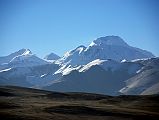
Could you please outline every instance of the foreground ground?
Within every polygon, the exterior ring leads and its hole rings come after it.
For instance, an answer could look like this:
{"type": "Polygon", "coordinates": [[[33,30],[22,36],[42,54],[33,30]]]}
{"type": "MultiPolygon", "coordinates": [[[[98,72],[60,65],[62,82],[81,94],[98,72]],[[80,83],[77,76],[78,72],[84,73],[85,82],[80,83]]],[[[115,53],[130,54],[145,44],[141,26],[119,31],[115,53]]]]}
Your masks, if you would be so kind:
{"type": "Polygon", "coordinates": [[[52,92],[40,90],[9,86],[0,86],[0,119],[3,120],[139,120],[143,119],[143,120],[147,119],[152,120],[159,120],[159,95],[145,96],[118,96],[114,97],[110,96],[93,94],[83,93],[64,93],[52,92]]]}

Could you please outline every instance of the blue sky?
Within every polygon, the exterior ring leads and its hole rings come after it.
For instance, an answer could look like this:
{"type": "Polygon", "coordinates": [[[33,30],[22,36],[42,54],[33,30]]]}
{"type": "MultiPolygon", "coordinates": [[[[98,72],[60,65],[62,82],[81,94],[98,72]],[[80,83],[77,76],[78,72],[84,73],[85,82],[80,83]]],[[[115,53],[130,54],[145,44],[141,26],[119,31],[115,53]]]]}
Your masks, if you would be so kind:
{"type": "Polygon", "coordinates": [[[67,51],[75,48],[80,45],[89,45],[91,41],[98,37],[110,35],[117,35],[121,37],[130,45],[151,51],[153,53],[157,56],[159,56],[159,52],[158,48],[159,44],[159,1],[157,0],[0,0],[0,56],[7,55],[22,48],[28,48],[34,53],[38,56],[43,57],[48,53],[53,52],[61,56],[67,51]]]}

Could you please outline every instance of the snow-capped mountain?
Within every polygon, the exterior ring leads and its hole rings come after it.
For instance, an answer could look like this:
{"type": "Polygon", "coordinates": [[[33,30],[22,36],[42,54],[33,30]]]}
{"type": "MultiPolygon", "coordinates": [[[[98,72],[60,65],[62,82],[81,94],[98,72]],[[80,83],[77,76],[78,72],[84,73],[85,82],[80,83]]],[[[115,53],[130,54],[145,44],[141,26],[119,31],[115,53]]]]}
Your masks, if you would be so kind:
{"type": "Polygon", "coordinates": [[[32,54],[32,52],[28,49],[22,49],[18,51],[7,56],[3,57],[0,58],[1,65],[0,66],[0,70],[9,68],[18,67],[22,67],[35,66],[39,65],[48,64],[48,62],[44,60],[37,57],[36,55],[32,54]]]}
{"type": "Polygon", "coordinates": [[[14,57],[25,54],[25,55],[28,54],[32,54],[32,52],[28,49],[22,49],[18,51],[10,54],[10,55],[2,57],[0,57],[0,64],[2,64],[9,63],[14,57]]]}
{"type": "Polygon", "coordinates": [[[47,55],[44,57],[44,59],[49,60],[56,60],[60,58],[59,56],[53,53],[51,53],[47,55]]]}
{"type": "Polygon", "coordinates": [[[5,62],[0,65],[0,84],[7,85],[12,85],[25,86],[29,87],[36,86],[38,87],[39,85],[44,86],[42,85],[48,84],[48,81],[53,80],[52,74],[59,69],[59,65],[55,64],[51,64],[51,63],[40,58],[33,54],[32,53],[29,49],[22,49],[5,57],[2,57],[2,62],[4,59],[5,62]],[[6,58],[7,61],[5,61],[6,58]]]}
{"type": "Polygon", "coordinates": [[[113,95],[117,95],[119,90],[125,87],[125,81],[135,75],[137,71],[141,69],[143,66],[143,65],[139,63],[129,62],[120,62],[109,59],[110,60],[103,60],[97,59],[85,65],[81,66],[77,68],[77,67],[71,69],[71,67],[66,67],[65,72],[65,73],[61,78],[51,85],[43,87],[45,88],[43,89],[50,90],[60,91],[64,92],[65,91],[70,92],[74,91],[79,92],[91,92],[96,93],[113,95]]]}
{"type": "Polygon", "coordinates": [[[96,59],[103,59],[101,60],[112,59],[118,61],[120,61],[124,59],[129,60],[145,58],[150,58],[155,56],[151,53],[147,51],[139,49],[139,48],[132,47],[127,44],[123,39],[117,36],[105,36],[107,37],[102,37],[98,38],[91,43],[88,47],[82,46],[77,47],[77,48],[66,53],[59,61],[59,63],[65,63],[73,65],[83,65],[88,63],[96,59]]]}
{"type": "Polygon", "coordinates": [[[113,95],[122,94],[154,94],[159,93],[159,84],[158,80],[159,76],[159,58],[155,58],[153,54],[147,51],[138,48],[132,47],[125,42],[124,40],[117,36],[108,36],[104,37],[101,37],[95,40],[87,47],[82,45],[73,50],[68,52],[61,58],[53,53],[46,56],[45,59],[42,59],[33,54],[29,49],[22,49],[16,52],[4,57],[0,57],[0,85],[15,85],[22,86],[39,88],[49,90],[63,91],[76,92],[88,92],[113,95]]]}

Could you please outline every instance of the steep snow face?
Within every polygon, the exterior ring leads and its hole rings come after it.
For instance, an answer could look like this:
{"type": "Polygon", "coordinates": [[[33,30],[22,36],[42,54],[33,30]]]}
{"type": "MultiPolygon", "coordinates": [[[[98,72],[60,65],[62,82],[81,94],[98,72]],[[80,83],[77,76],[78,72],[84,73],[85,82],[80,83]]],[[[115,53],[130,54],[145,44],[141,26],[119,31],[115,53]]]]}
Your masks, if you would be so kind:
{"type": "Polygon", "coordinates": [[[8,63],[15,57],[21,55],[33,54],[32,53],[29,49],[22,49],[9,55],[8,56],[0,57],[0,65],[8,63]]]}
{"type": "Polygon", "coordinates": [[[28,49],[22,49],[21,52],[22,50],[22,54],[20,55],[28,55],[33,53],[28,49]],[[24,52],[23,53],[23,51],[24,51],[24,52]]]}
{"type": "Polygon", "coordinates": [[[48,64],[48,62],[44,60],[37,57],[36,55],[32,54],[32,52],[28,49],[22,49],[5,57],[1,57],[0,60],[1,64],[0,65],[0,70],[1,70],[14,67],[22,67],[35,66],[39,65],[48,64]]]}
{"type": "Polygon", "coordinates": [[[56,60],[60,58],[59,56],[53,53],[51,53],[47,55],[44,57],[44,59],[49,60],[56,60]]]}
{"type": "Polygon", "coordinates": [[[79,65],[80,66],[74,66],[68,65],[64,65],[53,74],[59,74],[66,75],[70,73],[75,70],[78,70],[83,67],[79,65]]]}
{"type": "Polygon", "coordinates": [[[139,48],[132,47],[127,44],[123,39],[117,36],[107,36],[105,37],[101,37],[93,41],[88,47],[80,46],[73,50],[66,53],[62,58],[58,60],[59,63],[70,64],[74,66],[75,65],[84,65],[94,60],[99,59],[103,60],[110,59],[117,61],[120,61],[124,59],[129,60],[145,58],[150,58],[155,56],[151,53],[147,51],[139,49],[139,48]]]}
{"type": "Polygon", "coordinates": [[[102,68],[107,71],[108,70],[114,71],[120,68],[121,66],[120,62],[115,61],[110,59],[108,60],[103,60],[97,59],[89,63],[80,69],[79,72],[84,72],[88,70],[93,66],[97,65],[101,67],[102,68]]]}
{"type": "Polygon", "coordinates": [[[56,63],[65,64],[71,64],[73,66],[86,64],[86,61],[83,54],[85,49],[87,48],[84,46],[80,46],[75,49],[65,53],[63,57],[55,62],[58,62],[56,63]]]}
{"type": "Polygon", "coordinates": [[[93,66],[97,65],[101,65],[102,63],[106,61],[107,60],[103,60],[97,59],[89,63],[80,69],[79,72],[84,72],[88,70],[93,66]]]}

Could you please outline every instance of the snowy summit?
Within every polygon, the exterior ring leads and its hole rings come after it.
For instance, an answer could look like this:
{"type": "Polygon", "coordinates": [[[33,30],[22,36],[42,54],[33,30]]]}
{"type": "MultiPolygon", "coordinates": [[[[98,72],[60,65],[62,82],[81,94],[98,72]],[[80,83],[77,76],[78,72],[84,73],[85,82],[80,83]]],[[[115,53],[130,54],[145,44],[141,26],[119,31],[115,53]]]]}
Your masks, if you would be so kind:
{"type": "Polygon", "coordinates": [[[111,59],[117,61],[122,61],[123,59],[128,60],[138,59],[145,58],[149,58],[154,57],[154,55],[148,51],[133,47],[127,44],[123,39],[118,36],[105,36],[107,37],[102,37],[98,38],[91,43],[88,47],[82,46],[77,47],[77,48],[66,53],[59,61],[61,63],[65,63],[73,65],[83,65],[88,63],[96,59],[103,59],[101,60],[111,59]]]}
{"type": "Polygon", "coordinates": [[[95,40],[93,42],[91,45],[93,45],[93,43],[96,45],[98,45],[102,46],[103,44],[103,46],[107,45],[111,45],[116,46],[114,45],[119,46],[130,46],[125,42],[124,41],[124,40],[118,36],[105,36],[107,37],[102,37],[98,38],[95,40]]]}

